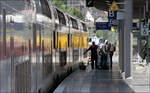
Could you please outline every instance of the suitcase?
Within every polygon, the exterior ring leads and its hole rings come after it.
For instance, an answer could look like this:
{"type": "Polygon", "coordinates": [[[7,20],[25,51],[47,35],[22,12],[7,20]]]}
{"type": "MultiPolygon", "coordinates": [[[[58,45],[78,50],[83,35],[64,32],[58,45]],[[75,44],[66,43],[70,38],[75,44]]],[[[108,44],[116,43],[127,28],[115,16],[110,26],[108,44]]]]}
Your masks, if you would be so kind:
{"type": "Polygon", "coordinates": [[[84,63],[82,61],[79,65],[79,69],[82,70],[86,70],[86,67],[84,63]]]}

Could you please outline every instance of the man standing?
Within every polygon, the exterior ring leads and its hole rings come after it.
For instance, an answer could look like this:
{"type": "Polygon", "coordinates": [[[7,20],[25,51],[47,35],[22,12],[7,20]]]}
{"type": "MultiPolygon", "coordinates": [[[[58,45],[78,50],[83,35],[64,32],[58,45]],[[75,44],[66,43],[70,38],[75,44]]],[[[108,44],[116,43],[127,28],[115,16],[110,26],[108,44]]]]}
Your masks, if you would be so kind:
{"type": "Polygon", "coordinates": [[[87,53],[90,49],[91,51],[91,60],[92,64],[91,62],[91,68],[94,69],[94,61],[95,63],[95,68],[98,69],[97,63],[97,59],[98,57],[97,52],[98,46],[94,44],[96,43],[94,42],[92,42],[92,44],[84,53],[84,54],[87,53]]]}

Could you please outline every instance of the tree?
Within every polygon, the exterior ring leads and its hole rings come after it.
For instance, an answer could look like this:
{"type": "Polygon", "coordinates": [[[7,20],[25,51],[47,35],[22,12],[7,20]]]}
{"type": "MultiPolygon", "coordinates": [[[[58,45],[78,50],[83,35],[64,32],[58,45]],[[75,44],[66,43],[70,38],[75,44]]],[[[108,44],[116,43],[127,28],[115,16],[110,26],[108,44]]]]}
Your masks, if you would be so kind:
{"type": "Polygon", "coordinates": [[[107,30],[103,31],[105,30],[100,30],[96,32],[96,34],[99,38],[103,38],[113,43],[117,40],[118,36],[118,33],[112,32],[107,30]]]}
{"type": "Polygon", "coordinates": [[[96,32],[96,34],[99,38],[103,38],[103,31],[100,30],[96,32]]]}
{"type": "Polygon", "coordinates": [[[84,18],[83,14],[79,11],[79,9],[75,7],[72,7],[68,9],[68,11],[69,13],[74,15],[82,19],[84,19],[84,18]]]}
{"type": "MultiPolygon", "coordinates": [[[[62,9],[63,11],[65,11],[65,12],[69,12],[70,14],[74,15],[80,18],[80,19],[84,19],[84,15],[81,13],[79,9],[73,6],[74,7],[68,8],[66,7],[66,4],[67,4],[67,0],[51,0],[53,5],[54,5],[59,8],[62,9]]],[[[50,0],[49,0],[50,1],[50,0]]]]}
{"type": "Polygon", "coordinates": [[[67,11],[66,5],[65,4],[66,0],[53,0],[52,4],[53,4],[57,7],[65,11],[67,11]]]}

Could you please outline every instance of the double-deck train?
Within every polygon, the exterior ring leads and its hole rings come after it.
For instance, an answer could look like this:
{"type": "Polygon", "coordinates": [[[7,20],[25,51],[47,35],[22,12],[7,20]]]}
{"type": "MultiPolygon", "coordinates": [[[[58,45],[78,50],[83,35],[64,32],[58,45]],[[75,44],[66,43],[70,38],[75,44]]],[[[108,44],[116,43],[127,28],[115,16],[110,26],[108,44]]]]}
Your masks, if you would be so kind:
{"type": "Polygon", "coordinates": [[[6,92],[19,93],[41,93],[49,91],[51,92],[57,85],[58,83],[73,71],[78,68],[79,63],[85,56],[83,56],[83,51],[88,48],[88,36],[86,23],[84,21],[80,20],[76,17],[72,16],[69,14],[64,12],[60,9],[52,5],[46,0],[0,0],[0,92],[2,93],[6,92]]]}

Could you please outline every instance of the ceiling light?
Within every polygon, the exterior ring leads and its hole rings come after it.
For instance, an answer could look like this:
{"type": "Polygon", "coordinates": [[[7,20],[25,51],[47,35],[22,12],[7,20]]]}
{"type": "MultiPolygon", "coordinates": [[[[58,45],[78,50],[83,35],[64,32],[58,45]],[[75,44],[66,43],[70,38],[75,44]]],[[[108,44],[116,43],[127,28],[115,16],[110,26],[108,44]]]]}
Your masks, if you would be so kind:
{"type": "Polygon", "coordinates": [[[107,0],[107,1],[104,2],[109,3],[111,2],[107,0]]]}

